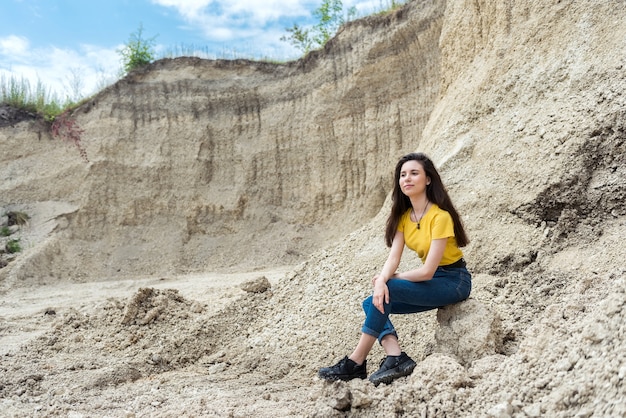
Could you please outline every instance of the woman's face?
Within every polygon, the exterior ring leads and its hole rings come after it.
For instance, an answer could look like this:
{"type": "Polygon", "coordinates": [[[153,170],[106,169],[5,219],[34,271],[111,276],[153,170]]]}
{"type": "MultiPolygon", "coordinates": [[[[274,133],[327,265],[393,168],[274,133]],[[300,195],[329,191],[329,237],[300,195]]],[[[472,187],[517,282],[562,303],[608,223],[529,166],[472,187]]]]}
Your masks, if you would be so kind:
{"type": "Polygon", "coordinates": [[[424,169],[421,163],[415,160],[409,160],[402,165],[399,180],[399,185],[402,192],[410,198],[425,193],[426,187],[430,182],[430,178],[426,176],[424,169]]]}

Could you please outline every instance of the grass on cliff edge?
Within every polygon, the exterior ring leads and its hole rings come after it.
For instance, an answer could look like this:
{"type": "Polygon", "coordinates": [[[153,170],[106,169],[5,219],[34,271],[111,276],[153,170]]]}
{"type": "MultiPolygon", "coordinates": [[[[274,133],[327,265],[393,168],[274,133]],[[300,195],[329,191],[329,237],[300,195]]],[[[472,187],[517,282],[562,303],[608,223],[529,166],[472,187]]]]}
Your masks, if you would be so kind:
{"type": "Polygon", "coordinates": [[[5,104],[15,108],[42,115],[46,120],[50,120],[60,114],[66,109],[75,104],[69,100],[61,101],[56,94],[51,93],[39,80],[33,88],[29,80],[24,78],[18,79],[14,77],[7,78],[4,74],[0,78],[0,105],[5,104]]]}

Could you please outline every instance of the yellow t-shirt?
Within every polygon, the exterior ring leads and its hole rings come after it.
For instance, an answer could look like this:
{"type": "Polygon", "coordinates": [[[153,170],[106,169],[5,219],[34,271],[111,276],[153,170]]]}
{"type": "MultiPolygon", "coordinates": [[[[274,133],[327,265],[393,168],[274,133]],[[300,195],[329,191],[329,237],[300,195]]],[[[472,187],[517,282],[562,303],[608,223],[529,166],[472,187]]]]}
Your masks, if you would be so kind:
{"type": "Polygon", "coordinates": [[[410,249],[416,252],[424,264],[425,262],[433,239],[448,238],[446,246],[441,260],[439,264],[441,266],[451,264],[461,259],[464,255],[457,245],[454,233],[454,226],[452,218],[448,212],[439,208],[437,204],[432,204],[419,223],[421,228],[417,230],[417,223],[410,220],[411,209],[407,210],[401,218],[397,229],[404,234],[405,245],[410,249]]]}

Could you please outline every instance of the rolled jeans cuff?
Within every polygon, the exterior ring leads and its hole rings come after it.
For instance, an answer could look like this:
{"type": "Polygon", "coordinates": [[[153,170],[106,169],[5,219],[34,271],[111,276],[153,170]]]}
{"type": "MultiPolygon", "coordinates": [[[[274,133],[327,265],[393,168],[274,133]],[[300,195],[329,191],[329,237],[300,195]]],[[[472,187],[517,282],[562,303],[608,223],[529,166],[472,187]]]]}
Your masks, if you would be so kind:
{"type": "Polygon", "coordinates": [[[393,335],[398,340],[398,336],[395,330],[396,329],[385,329],[381,332],[379,333],[364,325],[361,330],[362,332],[363,333],[374,337],[378,339],[379,344],[382,344],[382,340],[385,336],[389,335],[393,335]]]}

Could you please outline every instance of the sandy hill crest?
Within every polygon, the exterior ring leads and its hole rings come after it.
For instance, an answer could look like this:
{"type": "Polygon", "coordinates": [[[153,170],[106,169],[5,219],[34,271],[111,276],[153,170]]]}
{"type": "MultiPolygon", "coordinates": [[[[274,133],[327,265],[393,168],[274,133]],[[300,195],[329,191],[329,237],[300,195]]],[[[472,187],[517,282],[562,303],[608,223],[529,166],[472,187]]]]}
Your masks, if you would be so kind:
{"type": "MultiPolygon", "coordinates": [[[[27,121],[0,128],[2,152],[0,204],[5,210],[24,210],[33,216],[22,232],[25,251],[0,272],[2,286],[0,407],[12,414],[142,416],[331,416],[602,417],[626,415],[624,319],[626,308],[624,255],[626,171],[626,64],[622,53],[626,7],[619,1],[512,1],[506,3],[417,1],[388,16],[364,19],[347,25],[325,49],[288,65],[182,59],[159,61],[108,88],[76,111],[90,163],[86,165],[75,150],[47,140],[40,127],[27,121]],[[369,280],[387,256],[382,237],[393,164],[401,154],[417,149],[435,159],[473,240],[465,252],[474,276],[473,298],[498,315],[503,331],[502,351],[467,364],[432,349],[438,324],[434,313],[397,320],[404,348],[421,361],[411,377],[377,389],[365,381],[329,385],[314,379],[316,369],[343,356],[356,340],[361,319],[360,301],[369,291],[369,280]],[[270,276],[272,288],[251,292],[212,287],[206,272],[218,272],[220,284],[239,283],[251,270],[270,276]],[[64,300],[60,295],[72,292],[77,300],[64,300]]],[[[371,364],[383,355],[374,350],[371,364]]]]}

